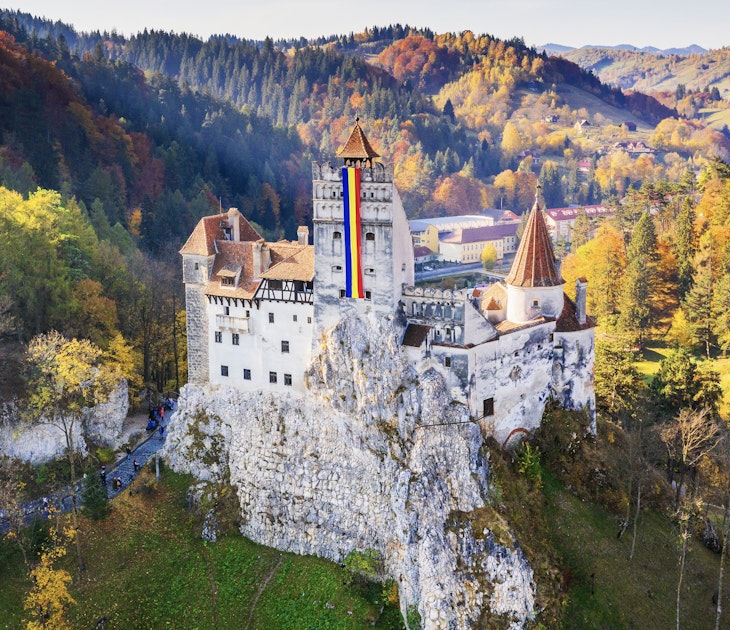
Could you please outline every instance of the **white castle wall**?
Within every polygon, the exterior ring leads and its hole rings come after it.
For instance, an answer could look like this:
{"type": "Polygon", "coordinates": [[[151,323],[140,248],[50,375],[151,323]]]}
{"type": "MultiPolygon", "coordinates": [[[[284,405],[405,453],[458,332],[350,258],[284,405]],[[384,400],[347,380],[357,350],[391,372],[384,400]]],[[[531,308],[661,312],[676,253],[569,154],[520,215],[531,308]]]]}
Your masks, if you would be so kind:
{"type": "Polygon", "coordinates": [[[497,540],[491,531],[473,532],[467,524],[446,526],[453,512],[469,512],[484,505],[487,494],[487,463],[480,454],[483,442],[479,426],[469,421],[466,406],[454,405],[442,378],[433,369],[419,374],[411,367],[399,345],[400,330],[374,316],[365,320],[350,316],[325,334],[307,375],[309,390],[302,396],[240,391],[234,388],[199,388],[188,384],[181,394],[178,411],[171,420],[165,453],[171,466],[202,478],[228,480],[237,487],[243,516],[242,533],[258,542],[298,553],[312,553],[340,561],[352,550],[376,549],[384,557],[385,575],[399,583],[402,608],[417,604],[425,628],[473,628],[485,607],[504,615],[510,627],[521,627],[534,616],[534,586],[531,570],[514,540],[497,540]]]}
{"type": "Polygon", "coordinates": [[[300,392],[305,390],[304,373],[311,357],[314,309],[311,304],[288,302],[261,301],[259,305],[218,299],[208,303],[208,319],[224,326],[212,325],[207,336],[210,351],[210,383],[223,386],[230,385],[248,391],[259,390],[280,392],[290,389],[300,392]],[[239,336],[239,345],[233,345],[232,335],[235,330],[239,336]],[[282,341],[288,341],[290,352],[282,352],[282,341]],[[251,380],[244,380],[244,369],[251,370],[251,380]],[[270,371],[277,374],[276,384],[270,382],[270,371]],[[221,332],[221,341],[216,343],[215,336],[216,329],[221,332]],[[285,373],[292,377],[291,386],[285,383],[285,373]],[[222,374],[221,366],[228,367],[228,377],[222,374]],[[231,318],[232,327],[226,328],[227,318],[231,318]],[[247,332],[243,332],[241,326],[244,319],[247,332]],[[273,322],[269,321],[269,313],[273,314],[273,322]]]}

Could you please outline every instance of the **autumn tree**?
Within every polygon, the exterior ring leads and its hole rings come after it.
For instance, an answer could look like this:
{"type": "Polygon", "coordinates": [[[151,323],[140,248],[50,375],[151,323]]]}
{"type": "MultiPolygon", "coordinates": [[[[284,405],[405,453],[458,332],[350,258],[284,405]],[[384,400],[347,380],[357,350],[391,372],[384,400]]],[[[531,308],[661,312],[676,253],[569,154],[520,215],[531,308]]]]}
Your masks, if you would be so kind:
{"type": "Polygon", "coordinates": [[[573,254],[569,254],[564,261],[562,268],[562,274],[566,281],[566,288],[573,287],[577,278],[584,277],[588,280],[587,304],[589,312],[596,316],[602,324],[610,324],[615,318],[617,312],[623,273],[626,263],[626,256],[622,234],[610,222],[604,222],[598,229],[595,237],[582,246],[573,254]]]}
{"type": "Polygon", "coordinates": [[[5,534],[5,539],[14,542],[18,547],[22,555],[25,566],[30,572],[31,566],[29,554],[31,543],[29,539],[29,529],[25,521],[25,511],[22,504],[25,499],[25,483],[20,479],[17,466],[9,459],[3,457],[0,461],[0,508],[3,513],[7,523],[7,530],[5,534]]]}
{"type": "Polygon", "coordinates": [[[496,249],[493,244],[489,243],[483,248],[480,256],[481,262],[485,270],[489,271],[493,269],[497,261],[497,253],[496,249]]]}
{"type": "MultiPolygon", "coordinates": [[[[70,472],[70,491],[73,509],[71,513],[75,531],[77,527],[76,464],[77,441],[84,410],[106,400],[115,385],[114,374],[102,364],[102,351],[88,340],[68,339],[53,331],[36,337],[30,342],[27,353],[29,406],[39,420],[62,431],[66,444],[66,455],[70,472]]],[[[77,537],[76,542],[79,570],[83,569],[80,542],[77,537]]]]}
{"type": "Polygon", "coordinates": [[[69,592],[68,587],[72,579],[70,573],[57,565],[66,556],[66,544],[76,537],[77,528],[68,528],[62,530],[57,522],[51,528],[48,539],[41,552],[39,562],[30,573],[33,585],[24,602],[24,608],[30,617],[25,626],[26,630],[40,630],[50,628],[54,630],[70,630],[70,626],[65,618],[67,609],[76,602],[69,592]]]}

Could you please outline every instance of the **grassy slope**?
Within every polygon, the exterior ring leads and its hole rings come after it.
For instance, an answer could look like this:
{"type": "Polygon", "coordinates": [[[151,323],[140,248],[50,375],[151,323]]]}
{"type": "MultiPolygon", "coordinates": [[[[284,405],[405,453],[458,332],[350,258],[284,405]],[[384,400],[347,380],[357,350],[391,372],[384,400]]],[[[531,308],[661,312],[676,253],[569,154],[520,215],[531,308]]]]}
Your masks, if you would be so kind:
{"type": "MultiPolygon", "coordinates": [[[[388,606],[381,617],[382,589],[380,585],[349,584],[350,575],[334,563],[322,559],[286,554],[253,543],[237,535],[231,535],[214,544],[207,544],[193,534],[194,524],[184,505],[188,480],[167,474],[167,480],[151,496],[123,494],[115,503],[112,515],[102,522],[84,521],[82,527],[87,572],[73,585],[72,594],[78,602],[68,613],[73,628],[91,628],[101,617],[108,616],[110,628],[245,628],[338,629],[371,627],[374,620],[379,628],[403,628],[398,607],[388,606]]],[[[0,547],[0,628],[19,628],[22,614],[20,607],[28,583],[18,565],[20,557],[4,542],[0,547]]],[[[70,555],[67,559],[71,573],[74,558],[70,555]]]]}
{"type": "MultiPolygon", "coordinates": [[[[562,557],[569,584],[568,600],[562,627],[579,629],[624,628],[669,628],[675,625],[679,549],[676,529],[669,520],[653,512],[643,513],[639,521],[635,558],[631,563],[628,559],[631,542],[631,528],[618,540],[619,518],[597,506],[582,501],[549,479],[545,489],[546,511],[552,543],[562,557]]],[[[720,558],[693,540],[689,546],[681,608],[681,628],[686,629],[710,629],[714,627],[715,608],[713,603],[720,558]]],[[[730,593],[724,588],[723,610],[730,611],[730,593]]],[[[725,613],[723,627],[730,627],[730,613],[725,613]]]]}

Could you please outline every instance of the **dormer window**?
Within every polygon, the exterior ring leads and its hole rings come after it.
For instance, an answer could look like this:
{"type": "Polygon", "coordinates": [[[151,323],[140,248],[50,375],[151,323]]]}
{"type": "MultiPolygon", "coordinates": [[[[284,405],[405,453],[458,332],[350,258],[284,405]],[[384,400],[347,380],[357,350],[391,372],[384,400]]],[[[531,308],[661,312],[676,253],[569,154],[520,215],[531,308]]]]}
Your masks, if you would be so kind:
{"type": "Polygon", "coordinates": [[[231,287],[235,286],[235,278],[233,277],[226,276],[221,278],[221,286],[231,287]]]}

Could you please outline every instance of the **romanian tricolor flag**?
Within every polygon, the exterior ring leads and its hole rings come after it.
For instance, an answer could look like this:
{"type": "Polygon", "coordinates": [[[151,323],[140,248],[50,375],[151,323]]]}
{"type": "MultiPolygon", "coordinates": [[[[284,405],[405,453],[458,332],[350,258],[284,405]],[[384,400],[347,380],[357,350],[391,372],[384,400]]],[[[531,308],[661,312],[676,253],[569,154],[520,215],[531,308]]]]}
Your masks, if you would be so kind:
{"type": "Polygon", "coordinates": [[[346,284],[346,297],[353,298],[364,298],[362,266],[361,261],[361,228],[360,205],[360,178],[361,172],[360,168],[342,167],[344,210],[345,260],[346,284]]]}

